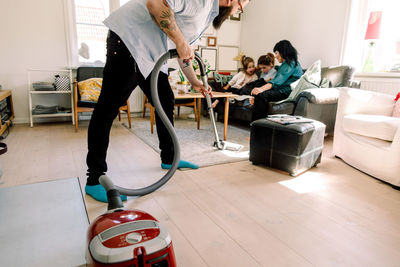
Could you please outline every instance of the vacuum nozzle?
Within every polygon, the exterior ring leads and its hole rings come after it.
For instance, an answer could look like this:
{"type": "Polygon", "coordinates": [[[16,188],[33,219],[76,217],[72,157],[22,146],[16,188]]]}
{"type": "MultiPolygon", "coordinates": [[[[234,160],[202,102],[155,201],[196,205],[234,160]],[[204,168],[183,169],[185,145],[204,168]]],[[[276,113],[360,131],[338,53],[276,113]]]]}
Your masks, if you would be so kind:
{"type": "Polygon", "coordinates": [[[123,208],[123,206],[119,191],[117,190],[109,177],[105,175],[101,175],[99,179],[100,184],[104,187],[107,193],[108,205],[108,210],[118,209],[119,208],[123,208]]]}

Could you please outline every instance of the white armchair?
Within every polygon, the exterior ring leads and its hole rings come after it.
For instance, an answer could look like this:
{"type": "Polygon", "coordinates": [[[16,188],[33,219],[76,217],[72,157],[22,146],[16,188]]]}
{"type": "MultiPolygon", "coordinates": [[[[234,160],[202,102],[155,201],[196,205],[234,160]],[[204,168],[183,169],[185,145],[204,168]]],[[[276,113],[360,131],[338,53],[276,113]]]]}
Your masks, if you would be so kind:
{"type": "Polygon", "coordinates": [[[346,88],[340,88],[337,113],[334,134],[333,150],[334,154],[350,165],[372,176],[396,186],[400,186],[400,118],[391,117],[395,102],[393,96],[365,90],[346,88]]]}

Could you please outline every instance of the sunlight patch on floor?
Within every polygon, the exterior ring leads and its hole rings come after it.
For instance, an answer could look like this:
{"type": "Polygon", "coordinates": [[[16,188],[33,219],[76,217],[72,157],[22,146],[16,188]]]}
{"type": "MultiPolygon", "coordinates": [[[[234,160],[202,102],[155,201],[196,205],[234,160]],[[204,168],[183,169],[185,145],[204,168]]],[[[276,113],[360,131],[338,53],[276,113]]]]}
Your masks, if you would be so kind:
{"type": "Polygon", "coordinates": [[[234,158],[247,158],[249,157],[249,153],[248,149],[247,151],[236,151],[226,150],[223,150],[219,151],[219,152],[229,157],[234,158]]]}
{"type": "Polygon", "coordinates": [[[315,192],[318,191],[322,191],[326,189],[326,185],[324,180],[322,179],[321,178],[321,174],[319,173],[307,172],[300,175],[300,176],[293,179],[282,181],[278,183],[300,194],[307,193],[315,192]]]}

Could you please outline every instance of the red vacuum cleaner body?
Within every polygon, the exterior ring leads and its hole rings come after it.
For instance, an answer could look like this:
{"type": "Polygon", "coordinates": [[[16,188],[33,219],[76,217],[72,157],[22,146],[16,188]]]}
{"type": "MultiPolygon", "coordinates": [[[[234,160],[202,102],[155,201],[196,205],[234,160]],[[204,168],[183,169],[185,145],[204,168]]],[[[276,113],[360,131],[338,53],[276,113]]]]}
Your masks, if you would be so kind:
{"type": "Polygon", "coordinates": [[[109,211],[105,214],[97,218],[90,226],[88,233],[86,258],[88,266],[110,266],[163,267],[176,267],[176,262],[172,242],[169,234],[157,220],[149,214],[145,212],[137,210],[129,210],[118,209],[109,211]]]}

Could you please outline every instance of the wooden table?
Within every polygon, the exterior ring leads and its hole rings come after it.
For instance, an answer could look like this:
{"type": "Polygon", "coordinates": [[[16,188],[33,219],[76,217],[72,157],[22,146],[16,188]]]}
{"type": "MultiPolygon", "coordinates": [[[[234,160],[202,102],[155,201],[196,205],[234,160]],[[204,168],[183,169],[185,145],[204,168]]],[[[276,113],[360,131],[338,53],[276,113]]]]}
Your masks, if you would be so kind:
{"type": "MultiPolygon", "coordinates": [[[[229,92],[213,92],[213,98],[225,98],[225,103],[224,124],[224,140],[226,140],[227,136],[228,114],[229,116],[229,98],[238,96],[234,94],[229,92]]],[[[190,99],[194,98],[196,100],[197,104],[197,114],[196,115],[198,119],[197,120],[197,128],[200,129],[200,125],[201,103],[202,98],[206,98],[200,93],[194,93],[178,94],[176,90],[174,90],[174,93],[175,99],[190,99]]]]}

